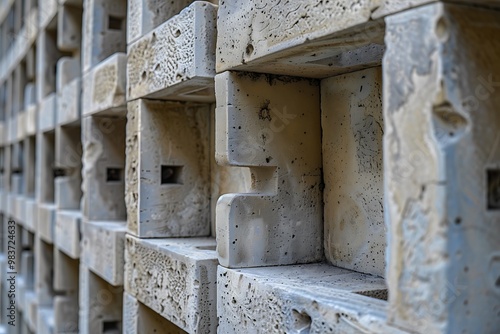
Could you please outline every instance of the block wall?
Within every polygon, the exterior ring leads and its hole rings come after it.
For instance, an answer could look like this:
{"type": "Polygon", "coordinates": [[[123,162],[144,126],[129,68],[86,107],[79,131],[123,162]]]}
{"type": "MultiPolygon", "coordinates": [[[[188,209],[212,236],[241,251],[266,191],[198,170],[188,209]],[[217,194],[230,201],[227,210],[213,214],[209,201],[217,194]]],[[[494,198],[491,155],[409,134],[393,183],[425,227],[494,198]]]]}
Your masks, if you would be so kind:
{"type": "Polygon", "coordinates": [[[275,333],[338,333],[411,334],[500,333],[500,39],[500,0],[347,1],[187,0],[0,0],[0,333],[32,334],[275,333]]]}

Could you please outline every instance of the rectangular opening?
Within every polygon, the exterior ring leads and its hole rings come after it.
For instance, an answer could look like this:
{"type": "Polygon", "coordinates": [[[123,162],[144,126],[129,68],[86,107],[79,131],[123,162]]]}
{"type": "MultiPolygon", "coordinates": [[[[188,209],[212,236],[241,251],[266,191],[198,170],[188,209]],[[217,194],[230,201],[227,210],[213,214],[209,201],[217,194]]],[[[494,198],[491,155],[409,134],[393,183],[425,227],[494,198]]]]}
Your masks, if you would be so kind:
{"type": "Polygon", "coordinates": [[[181,175],[183,166],[174,166],[162,165],[161,168],[161,184],[182,184],[181,179],[181,175]]]}
{"type": "Polygon", "coordinates": [[[64,177],[66,174],[65,170],[63,168],[59,168],[55,167],[57,168],[53,168],[53,174],[54,178],[60,177],[64,177]]]}
{"type": "Polygon", "coordinates": [[[487,210],[500,210],[500,169],[488,169],[487,172],[487,210]]]}
{"type": "Polygon", "coordinates": [[[108,29],[113,30],[120,30],[122,29],[122,25],[123,19],[115,16],[109,15],[108,20],[108,29]]]}
{"type": "Polygon", "coordinates": [[[120,322],[118,321],[103,321],[102,324],[102,331],[103,333],[114,332],[118,333],[120,330],[120,322]]]}
{"type": "Polygon", "coordinates": [[[117,182],[122,181],[123,177],[123,170],[120,168],[107,168],[106,173],[106,181],[109,182],[117,182]]]}

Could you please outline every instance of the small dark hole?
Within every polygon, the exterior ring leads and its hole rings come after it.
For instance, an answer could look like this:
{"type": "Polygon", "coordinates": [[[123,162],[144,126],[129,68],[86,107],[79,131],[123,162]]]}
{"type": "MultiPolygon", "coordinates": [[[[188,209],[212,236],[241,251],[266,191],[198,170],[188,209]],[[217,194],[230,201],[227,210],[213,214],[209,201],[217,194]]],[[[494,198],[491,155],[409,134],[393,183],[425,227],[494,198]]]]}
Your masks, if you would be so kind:
{"type": "Polygon", "coordinates": [[[103,321],[102,324],[103,325],[102,329],[103,333],[106,333],[108,331],[119,331],[120,329],[120,322],[118,321],[103,321]]]}
{"type": "Polygon", "coordinates": [[[162,165],[161,168],[161,184],[182,184],[181,180],[182,166],[172,166],[162,165]]]}
{"type": "Polygon", "coordinates": [[[246,53],[247,55],[251,55],[254,51],[254,48],[252,44],[248,44],[246,48],[246,53]]]}
{"type": "Polygon", "coordinates": [[[487,206],[488,210],[500,210],[500,170],[497,169],[493,170],[487,170],[487,206]]]}
{"type": "Polygon", "coordinates": [[[122,169],[118,168],[107,168],[106,175],[106,181],[108,182],[112,182],[121,181],[122,179],[122,169]]]}
{"type": "Polygon", "coordinates": [[[122,26],[122,18],[117,17],[113,16],[109,16],[108,19],[108,29],[113,30],[121,30],[122,26]]]}
{"type": "Polygon", "coordinates": [[[66,174],[65,170],[61,168],[54,168],[53,170],[53,174],[54,178],[60,177],[64,177],[66,174]]]}
{"type": "Polygon", "coordinates": [[[14,169],[12,171],[13,174],[22,174],[22,169],[18,168],[14,169]]]}

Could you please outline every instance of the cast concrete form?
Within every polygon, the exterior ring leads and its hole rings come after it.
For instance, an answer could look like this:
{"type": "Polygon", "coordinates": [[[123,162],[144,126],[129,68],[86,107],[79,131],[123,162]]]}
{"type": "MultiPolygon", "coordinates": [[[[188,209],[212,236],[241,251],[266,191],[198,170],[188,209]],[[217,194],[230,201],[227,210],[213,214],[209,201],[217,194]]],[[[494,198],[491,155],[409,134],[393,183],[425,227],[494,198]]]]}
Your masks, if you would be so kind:
{"type": "Polygon", "coordinates": [[[0,332],[13,334],[296,333],[450,334],[500,332],[500,117],[500,0],[380,0],[280,1],[258,0],[1,0],[0,5],[0,317],[0,332]]]}

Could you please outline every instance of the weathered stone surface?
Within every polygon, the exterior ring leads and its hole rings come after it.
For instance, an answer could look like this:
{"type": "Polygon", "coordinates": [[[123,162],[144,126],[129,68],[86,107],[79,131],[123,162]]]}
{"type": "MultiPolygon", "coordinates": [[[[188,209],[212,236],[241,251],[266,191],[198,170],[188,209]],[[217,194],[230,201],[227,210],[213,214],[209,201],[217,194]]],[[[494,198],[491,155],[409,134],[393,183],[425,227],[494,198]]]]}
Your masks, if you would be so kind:
{"type": "Polygon", "coordinates": [[[128,232],[140,237],[175,237],[206,236],[210,235],[210,197],[209,122],[209,106],[142,100],[136,100],[128,104],[126,151],[126,196],[128,232]]]}
{"type": "Polygon", "coordinates": [[[179,328],[169,321],[162,317],[160,315],[143,304],[129,294],[125,292],[123,298],[124,302],[123,313],[124,324],[123,331],[124,334],[153,334],[161,332],[172,334],[185,334],[186,332],[179,328]]]}
{"type": "Polygon", "coordinates": [[[386,303],[383,299],[387,297],[387,291],[383,279],[323,264],[310,264],[293,266],[258,268],[235,270],[218,267],[218,295],[217,299],[219,322],[218,333],[352,333],[404,333],[386,325],[385,313],[386,303]]]}
{"type": "Polygon", "coordinates": [[[80,256],[80,234],[81,216],[81,212],[76,210],[57,210],[55,221],[55,239],[54,243],[57,248],[73,259],[78,259],[80,256]]]}
{"type": "Polygon", "coordinates": [[[500,63],[490,61],[500,53],[500,15],[498,11],[489,11],[460,6],[436,4],[389,17],[387,21],[387,51],[384,61],[384,112],[386,128],[384,143],[385,155],[385,193],[388,210],[389,244],[388,281],[390,292],[389,320],[400,327],[430,333],[446,333],[469,332],[495,333],[500,327],[499,308],[500,228],[498,210],[498,165],[500,161],[500,152],[495,144],[498,140],[500,95],[496,93],[500,85],[500,63]]]}
{"type": "Polygon", "coordinates": [[[220,197],[217,207],[217,234],[219,261],[225,267],[245,267],[315,262],[323,257],[322,235],[321,160],[320,96],[318,82],[288,77],[277,77],[247,73],[226,73],[216,76],[217,107],[216,112],[216,158],[219,164],[237,166],[248,166],[252,175],[252,193],[227,194],[220,197]]]}
{"type": "Polygon", "coordinates": [[[84,7],[82,39],[82,70],[85,73],[102,61],[115,53],[126,51],[126,22],[127,2],[123,0],[84,0],[84,7]]]}
{"type": "Polygon", "coordinates": [[[87,117],[82,120],[83,169],[82,173],[83,177],[82,190],[84,194],[82,204],[82,211],[85,218],[90,221],[104,221],[111,220],[126,221],[126,210],[124,198],[125,184],[125,135],[126,119],[114,117],[87,117]]]}
{"type": "Polygon", "coordinates": [[[82,116],[87,116],[98,113],[106,115],[111,115],[124,114],[126,110],[126,102],[125,98],[126,88],[126,72],[127,56],[123,53],[117,53],[104,60],[83,76],[82,105],[82,116]]]}
{"type": "Polygon", "coordinates": [[[60,4],[57,19],[58,26],[57,45],[59,50],[72,52],[79,51],[81,47],[82,19],[82,10],[81,6],[76,6],[68,4],[60,4]]]}
{"type": "Polygon", "coordinates": [[[123,287],[119,286],[113,286],[91,272],[83,263],[80,267],[80,293],[79,297],[80,303],[80,319],[79,324],[80,334],[95,334],[120,333],[126,330],[122,325],[122,309],[123,287]]]}
{"type": "Polygon", "coordinates": [[[85,222],[82,227],[82,254],[81,261],[84,265],[111,285],[115,286],[119,286],[123,285],[124,264],[124,247],[126,228],[126,222],[85,222]]]}
{"type": "Polygon", "coordinates": [[[383,165],[382,140],[384,129],[382,102],[382,72],[380,68],[374,68],[322,80],[321,85],[322,107],[323,159],[325,222],[325,256],[334,265],[362,272],[385,276],[385,259],[386,237],[383,204],[383,165]]]}
{"type": "Polygon", "coordinates": [[[126,239],[125,265],[125,291],[168,320],[190,333],[215,333],[217,328],[216,298],[216,281],[217,259],[214,240],[207,238],[152,240],[138,239],[128,235],[126,239]]]}
{"type": "Polygon", "coordinates": [[[129,46],[128,53],[127,78],[127,98],[131,100],[143,97],[176,100],[209,102],[214,100],[213,85],[213,77],[215,73],[215,64],[216,24],[217,7],[208,2],[197,1],[144,37],[129,46]]]}

